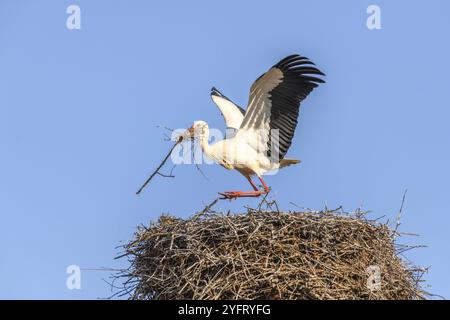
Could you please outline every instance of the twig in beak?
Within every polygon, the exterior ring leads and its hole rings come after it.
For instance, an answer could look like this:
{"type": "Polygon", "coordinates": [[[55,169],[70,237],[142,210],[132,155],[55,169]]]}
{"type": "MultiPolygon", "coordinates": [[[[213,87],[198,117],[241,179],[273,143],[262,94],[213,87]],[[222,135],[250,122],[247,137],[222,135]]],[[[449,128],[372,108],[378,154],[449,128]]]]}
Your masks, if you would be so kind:
{"type": "Polygon", "coordinates": [[[136,193],[136,195],[139,195],[141,192],[153,178],[156,174],[160,174],[159,171],[169,158],[172,152],[179,143],[179,141],[177,141],[172,147],[164,159],[161,163],[157,168],[144,183],[136,193]]]}
{"type": "Polygon", "coordinates": [[[159,172],[161,168],[162,168],[169,158],[172,152],[178,144],[179,144],[185,140],[190,138],[191,140],[193,137],[193,129],[192,127],[178,137],[176,142],[172,147],[168,153],[160,164],[139,189],[136,193],[136,195],[139,195],[142,191],[148,184],[153,178],[156,174],[166,177],[175,177],[171,174],[173,170],[172,168],[170,175],[165,175],[159,172]]]}

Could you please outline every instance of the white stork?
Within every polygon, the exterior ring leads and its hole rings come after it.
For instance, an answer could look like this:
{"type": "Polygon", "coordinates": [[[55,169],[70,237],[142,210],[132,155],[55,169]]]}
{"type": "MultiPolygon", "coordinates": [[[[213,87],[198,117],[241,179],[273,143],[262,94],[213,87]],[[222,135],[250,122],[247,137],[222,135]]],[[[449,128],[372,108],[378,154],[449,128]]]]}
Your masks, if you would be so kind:
{"type": "Polygon", "coordinates": [[[291,55],[281,60],[255,81],[251,87],[247,110],[245,111],[222,94],[217,89],[212,88],[211,97],[220,110],[225,120],[227,128],[236,131],[232,137],[228,134],[226,138],[213,144],[208,144],[209,130],[208,124],[203,121],[195,121],[193,125],[189,130],[189,137],[197,139],[205,155],[224,167],[230,170],[234,169],[240,172],[251,184],[253,191],[229,191],[218,193],[227,199],[233,199],[239,197],[258,197],[269,192],[269,188],[261,177],[266,172],[299,163],[300,160],[284,158],[292,142],[297,123],[300,102],[320,83],[325,83],[322,79],[314,75],[325,75],[315,67],[313,63],[308,58],[297,55],[291,55]],[[257,176],[262,183],[263,189],[259,189],[251,179],[253,175],[257,176]]]}

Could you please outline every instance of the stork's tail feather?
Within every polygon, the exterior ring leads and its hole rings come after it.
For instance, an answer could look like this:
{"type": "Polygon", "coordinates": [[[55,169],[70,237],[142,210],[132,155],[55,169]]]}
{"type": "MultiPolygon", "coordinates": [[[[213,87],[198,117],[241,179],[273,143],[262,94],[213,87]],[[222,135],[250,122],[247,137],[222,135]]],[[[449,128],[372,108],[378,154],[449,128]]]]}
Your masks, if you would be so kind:
{"type": "Polygon", "coordinates": [[[280,164],[279,168],[281,168],[295,164],[297,164],[301,162],[301,160],[293,159],[283,159],[280,162],[280,164]]]}

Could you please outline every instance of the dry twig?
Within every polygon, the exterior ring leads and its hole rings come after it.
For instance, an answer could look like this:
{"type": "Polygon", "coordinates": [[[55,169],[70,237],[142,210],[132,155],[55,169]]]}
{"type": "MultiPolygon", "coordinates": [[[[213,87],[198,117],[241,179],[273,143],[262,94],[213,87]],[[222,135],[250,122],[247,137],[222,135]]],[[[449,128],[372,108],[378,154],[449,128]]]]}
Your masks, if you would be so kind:
{"type": "Polygon", "coordinates": [[[169,175],[165,175],[159,172],[160,170],[164,165],[167,161],[171,155],[172,152],[175,148],[181,141],[182,140],[178,140],[172,147],[163,160],[160,164],[156,169],[149,177],[139,189],[136,193],[136,195],[139,195],[141,192],[153,178],[156,174],[166,177],[175,177],[170,173],[169,175]]]}

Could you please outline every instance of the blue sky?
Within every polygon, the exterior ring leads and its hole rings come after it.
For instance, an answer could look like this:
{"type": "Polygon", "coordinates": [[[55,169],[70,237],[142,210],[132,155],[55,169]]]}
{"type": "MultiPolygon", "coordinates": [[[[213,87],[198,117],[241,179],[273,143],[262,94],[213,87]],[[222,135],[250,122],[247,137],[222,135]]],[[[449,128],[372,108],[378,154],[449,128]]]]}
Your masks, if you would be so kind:
{"type": "MultiPolygon", "coordinates": [[[[245,179],[218,166],[203,166],[206,181],[193,166],[177,166],[175,179],[156,179],[140,197],[135,196],[135,191],[170,147],[158,125],[180,128],[190,126],[194,120],[204,119],[213,127],[223,128],[223,120],[208,96],[213,85],[238,103],[245,106],[250,85],[262,73],[284,56],[295,53],[307,56],[327,75],[327,83],[313,92],[303,103],[296,136],[288,155],[303,160],[300,165],[285,169],[266,179],[282,209],[295,209],[289,202],[314,209],[342,206],[349,211],[361,206],[374,212],[370,216],[395,219],[404,190],[408,189],[400,230],[421,235],[402,239],[403,243],[428,245],[408,253],[408,257],[419,266],[432,266],[426,279],[432,293],[450,297],[449,213],[448,208],[450,168],[449,84],[450,56],[448,1],[315,1],[163,1],[2,1],[0,5],[0,218],[0,298],[24,298],[91,299],[107,297],[112,293],[106,282],[110,272],[82,270],[80,291],[66,289],[66,267],[74,264],[84,268],[119,268],[127,266],[126,261],[112,260],[119,252],[115,247],[130,239],[138,224],[145,224],[164,213],[187,217],[215,198],[218,191],[247,188],[245,179]],[[81,7],[81,30],[68,30],[66,9],[71,3],[81,7]],[[381,30],[368,30],[366,9],[371,3],[381,7],[381,30]]],[[[248,199],[234,202],[221,202],[217,208],[238,210],[257,201],[248,199]]]]}

